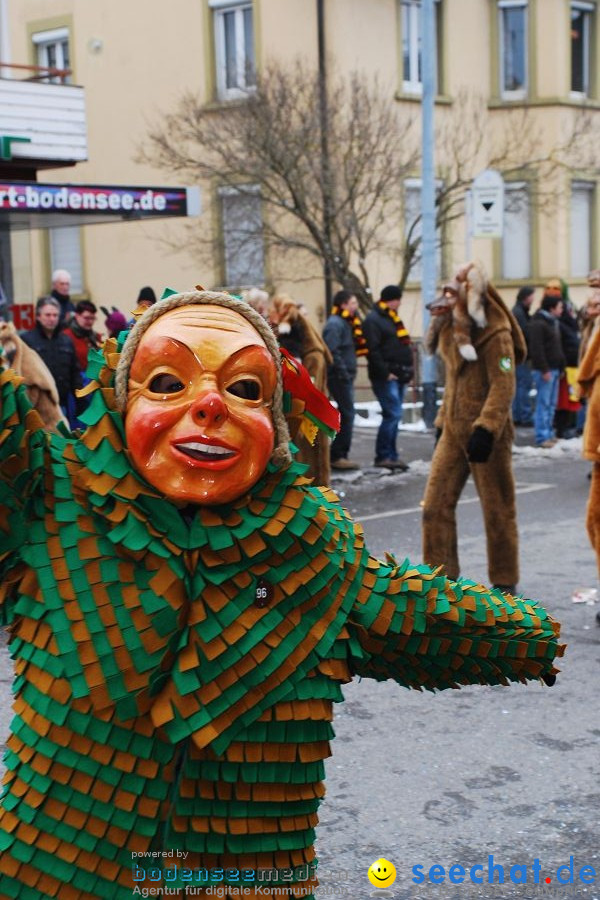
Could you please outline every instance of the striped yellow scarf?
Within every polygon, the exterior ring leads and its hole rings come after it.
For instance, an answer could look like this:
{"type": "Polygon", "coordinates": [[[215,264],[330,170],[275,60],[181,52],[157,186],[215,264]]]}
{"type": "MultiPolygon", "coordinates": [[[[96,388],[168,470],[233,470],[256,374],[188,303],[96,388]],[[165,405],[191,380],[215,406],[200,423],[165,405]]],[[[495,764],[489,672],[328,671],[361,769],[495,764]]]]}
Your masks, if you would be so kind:
{"type": "Polygon", "coordinates": [[[351,314],[347,309],[343,309],[335,304],[332,309],[332,314],[337,315],[348,321],[352,329],[356,356],[367,356],[368,350],[366,339],[362,330],[362,321],[357,314],[351,314]]]}
{"type": "Polygon", "coordinates": [[[397,315],[396,311],[392,310],[385,301],[379,300],[377,303],[377,308],[389,317],[396,326],[396,336],[404,343],[410,343],[410,336],[401,318],[397,315]]]}

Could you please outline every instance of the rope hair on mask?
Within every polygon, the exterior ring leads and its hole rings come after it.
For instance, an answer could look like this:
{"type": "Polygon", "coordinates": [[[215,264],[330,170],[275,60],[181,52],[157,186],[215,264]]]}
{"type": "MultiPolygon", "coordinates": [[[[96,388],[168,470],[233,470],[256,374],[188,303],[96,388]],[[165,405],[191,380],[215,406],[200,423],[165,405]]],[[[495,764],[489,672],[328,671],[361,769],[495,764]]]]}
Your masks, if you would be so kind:
{"type": "Polygon", "coordinates": [[[278,468],[285,468],[293,461],[289,448],[290,437],[287,423],[283,411],[283,390],[281,370],[281,356],[275,336],[266,321],[249,305],[227,294],[207,291],[191,291],[183,293],[174,294],[150,307],[138,320],[130,332],[123,346],[115,375],[115,397],[117,407],[124,416],[126,412],[129,377],[129,370],[140,342],[147,329],[159,318],[166,313],[179,307],[197,305],[219,306],[236,312],[249,322],[263,340],[275,363],[277,380],[272,403],[271,412],[275,433],[275,447],[271,457],[272,463],[278,468]]]}

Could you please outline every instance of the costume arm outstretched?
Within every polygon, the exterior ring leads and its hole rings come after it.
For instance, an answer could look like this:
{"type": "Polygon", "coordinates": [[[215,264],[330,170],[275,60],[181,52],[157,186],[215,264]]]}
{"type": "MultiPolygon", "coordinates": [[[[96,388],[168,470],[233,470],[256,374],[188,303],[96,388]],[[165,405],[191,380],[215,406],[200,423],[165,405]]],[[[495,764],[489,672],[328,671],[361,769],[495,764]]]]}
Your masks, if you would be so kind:
{"type": "Polygon", "coordinates": [[[398,567],[369,558],[363,574],[363,586],[349,616],[348,624],[353,643],[351,666],[355,674],[380,680],[393,679],[403,686],[415,688],[441,689],[468,684],[497,684],[541,678],[551,684],[556,670],[553,666],[554,657],[562,655],[564,647],[558,644],[559,626],[537,602],[504,594],[467,580],[452,582],[437,569],[412,564],[407,560],[398,567]]]}
{"type": "Polygon", "coordinates": [[[31,508],[34,494],[42,491],[45,466],[45,448],[49,439],[39,414],[31,407],[22,379],[10,370],[0,371],[0,624],[7,624],[12,616],[5,599],[10,596],[11,576],[20,561],[20,551],[26,542],[32,513],[31,508]]]}

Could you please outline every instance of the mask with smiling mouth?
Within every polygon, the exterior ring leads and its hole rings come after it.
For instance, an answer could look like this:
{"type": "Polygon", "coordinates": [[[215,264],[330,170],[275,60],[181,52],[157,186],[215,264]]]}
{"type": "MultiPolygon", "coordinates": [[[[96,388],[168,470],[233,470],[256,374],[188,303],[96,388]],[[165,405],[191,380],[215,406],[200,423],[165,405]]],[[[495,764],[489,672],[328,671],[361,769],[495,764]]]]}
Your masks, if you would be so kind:
{"type": "Polygon", "coordinates": [[[155,305],[141,318],[125,344],[117,370],[115,387],[118,403],[125,412],[125,434],[131,462],[138,473],[164,496],[177,503],[211,505],[230,502],[246,493],[261,478],[270,460],[279,466],[289,464],[288,432],[282,409],[282,391],[279,348],[268,326],[250,307],[226,295],[192,292],[171,297],[155,305]]]}

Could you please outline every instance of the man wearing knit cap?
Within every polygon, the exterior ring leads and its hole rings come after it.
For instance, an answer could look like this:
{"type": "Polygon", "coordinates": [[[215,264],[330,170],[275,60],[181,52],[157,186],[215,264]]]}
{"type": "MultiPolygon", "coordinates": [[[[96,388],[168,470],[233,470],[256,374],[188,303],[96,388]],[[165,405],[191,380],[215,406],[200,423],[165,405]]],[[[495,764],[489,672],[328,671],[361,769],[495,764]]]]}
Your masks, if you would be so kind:
{"type": "Polygon", "coordinates": [[[398,313],[402,295],[402,289],[396,285],[388,285],[382,289],[379,300],[365,318],[363,328],[368,348],[368,371],[373,391],[381,407],[382,419],[376,439],[375,466],[405,471],[410,467],[399,458],[396,446],[398,427],[402,419],[402,410],[404,387],[413,377],[413,364],[410,337],[398,313]]]}

